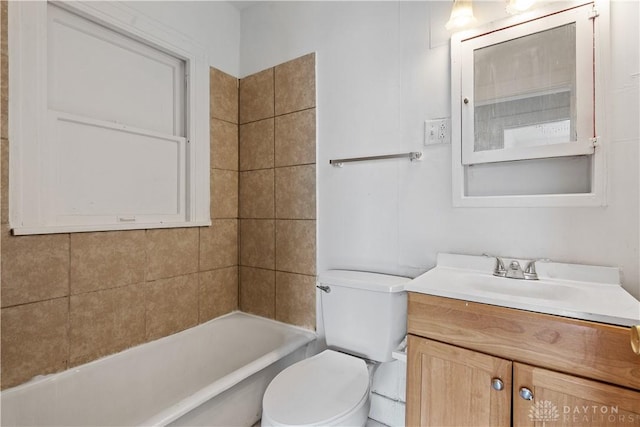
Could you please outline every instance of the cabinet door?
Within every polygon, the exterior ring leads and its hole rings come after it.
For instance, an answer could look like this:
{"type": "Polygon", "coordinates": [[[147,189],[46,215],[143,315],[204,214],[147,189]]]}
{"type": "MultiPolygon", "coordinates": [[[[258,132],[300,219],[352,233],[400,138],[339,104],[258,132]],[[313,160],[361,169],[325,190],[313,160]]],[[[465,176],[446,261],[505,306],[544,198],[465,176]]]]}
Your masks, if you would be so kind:
{"type": "Polygon", "coordinates": [[[514,426],[551,426],[555,427],[572,426],[587,426],[591,427],[633,425],[640,425],[640,392],[591,380],[585,379],[514,362],[513,414],[514,426]],[[520,393],[523,388],[522,394],[527,396],[527,390],[531,392],[531,400],[524,399],[520,393]]]}
{"type": "Polygon", "coordinates": [[[510,419],[512,362],[503,359],[445,344],[409,335],[407,383],[407,408],[406,421],[408,426],[510,426],[510,419]],[[492,385],[495,380],[496,388],[492,385]]]}

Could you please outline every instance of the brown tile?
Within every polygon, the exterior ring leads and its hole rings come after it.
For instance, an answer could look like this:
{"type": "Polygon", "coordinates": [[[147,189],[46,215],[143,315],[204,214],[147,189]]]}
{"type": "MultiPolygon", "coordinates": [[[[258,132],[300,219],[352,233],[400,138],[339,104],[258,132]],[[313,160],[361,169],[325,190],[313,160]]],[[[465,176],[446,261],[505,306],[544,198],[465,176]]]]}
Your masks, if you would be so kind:
{"type": "Polygon", "coordinates": [[[275,318],[275,271],[245,267],[240,267],[240,307],[242,311],[269,318],[275,318]]]}
{"type": "Polygon", "coordinates": [[[68,367],[68,352],[69,348],[68,333],[68,297],[1,309],[1,359],[2,367],[1,388],[5,388],[15,386],[28,380],[37,375],[48,374],[64,370],[68,367]]]}
{"type": "Polygon", "coordinates": [[[8,97],[0,95],[0,101],[2,105],[0,112],[0,138],[8,138],[8,107],[7,109],[8,101],[8,97]]]}
{"type": "Polygon", "coordinates": [[[275,114],[279,115],[301,110],[315,107],[316,100],[315,79],[315,53],[312,53],[274,67],[275,69],[275,114]]]}
{"type": "Polygon", "coordinates": [[[146,231],[147,249],[147,271],[146,280],[152,280],[182,275],[198,271],[199,241],[199,232],[198,228],[172,228],[170,229],[155,229],[146,231]]]}
{"type": "Polygon", "coordinates": [[[223,220],[213,220],[211,227],[204,227],[200,229],[200,271],[204,271],[218,268],[234,266],[238,264],[238,224],[236,219],[227,219],[223,220]]]}
{"type": "Polygon", "coordinates": [[[315,282],[315,277],[303,275],[280,272],[276,272],[276,320],[310,329],[315,330],[316,293],[315,282]]]}
{"type": "Polygon", "coordinates": [[[198,274],[192,274],[181,276],[145,283],[146,327],[146,340],[152,340],[167,336],[196,325],[198,321],[198,274]]]}
{"type": "Polygon", "coordinates": [[[316,222],[313,220],[276,220],[276,270],[309,275],[316,275],[316,270],[315,264],[316,258],[316,222]]]}
{"type": "Polygon", "coordinates": [[[2,54],[8,54],[7,44],[8,40],[7,36],[8,34],[8,1],[2,0],[0,3],[0,31],[1,45],[1,49],[2,54]]]}
{"type": "Polygon", "coordinates": [[[229,218],[238,218],[238,172],[215,169],[211,169],[211,215],[212,219],[229,218]]]}
{"type": "Polygon", "coordinates": [[[316,215],[316,186],[315,165],[298,166],[281,168],[276,168],[276,217],[280,219],[315,219],[316,215]]]}
{"type": "Polygon", "coordinates": [[[241,124],[272,117],[274,116],[274,69],[270,68],[241,79],[240,79],[239,102],[239,115],[241,124]]]}
{"type": "Polygon", "coordinates": [[[21,236],[10,236],[8,224],[2,225],[1,290],[2,306],[4,307],[66,296],[69,292],[69,234],[61,234],[21,236]]]}
{"type": "Polygon", "coordinates": [[[238,266],[205,272],[201,272],[199,280],[199,321],[202,323],[238,309],[238,266]]]}
{"type": "Polygon", "coordinates": [[[9,80],[8,69],[8,9],[8,1],[2,1],[1,4],[0,18],[2,21],[0,24],[0,113],[0,137],[7,139],[8,137],[8,84],[9,80]]]}
{"type": "MultiPolygon", "coordinates": [[[[8,139],[8,119],[9,115],[8,102],[8,79],[4,78],[7,74],[3,73],[2,81],[0,85],[0,129],[0,137],[4,139],[8,139]]],[[[7,63],[3,59],[2,64],[7,63]]]]}
{"type": "Polygon", "coordinates": [[[274,218],[275,213],[274,200],[274,169],[266,169],[252,171],[240,172],[239,214],[241,218],[260,218],[267,219],[274,218]]]}
{"type": "Polygon", "coordinates": [[[9,141],[5,139],[1,139],[0,142],[1,155],[0,176],[0,223],[4,224],[8,223],[8,210],[9,205],[8,201],[9,173],[9,141]]]}
{"type": "Polygon", "coordinates": [[[267,119],[240,125],[239,136],[240,170],[244,171],[257,169],[272,168],[274,165],[274,118],[267,119]]]}
{"type": "Polygon", "coordinates": [[[8,6],[8,1],[4,0],[3,0],[1,1],[0,2],[0,24],[2,25],[1,30],[0,29],[3,38],[5,38],[7,33],[7,29],[6,24],[7,24],[8,6]]]}
{"type": "Polygon", "coordinates": [[[275,166],[285,166],[305,164],[311,164],[316,162],[316,124],[315,107],[314,109],[306,110],[276,117],[275,122],[275,166]]]}
{"type": "Polygon", "coordinates": [[[0,134],[0,138],[8,139],[8,115],[9,117],[8,100],[9,95],[8,88],[8,74],[7,69],[8,65],[7,56],[3,54],[0,61],[1,62],[0,67],[1,80],[0,85],[0,134]]]}
{"type": "Polygon", "coordinates": [[[0,101],[3,105],[0,111],[0,137],[3,138],[8,138],[8,108],[4,105],[8,105],[4,98],[0,101]]]}
{"type": "Polygon", "coordinates": [[[210,164],[211,168],[234,170],[238,170],[238,125],[215,119],[211,119],[210,130],[210,164]]]}
{"type": "Polygon", "coordinates": [[[6,25],[7,23],[8,5],[8,1],[4,0],[3,0],[1,1],[0,2],[0,23],[2,26],[2,36],[5,37],[7,33],[7,29],[6,25]]]}
{"type": "Polygon", "coordinates": [[[275,227],[274,220],[264,220],[244,219],[240,221],[240,265],[270,269],[274,269],[275,265],[275,227]]]}
{"type": "Polygon", "coordinates": [[[210,70],[210,113],[211,117],[234,123],[238,123],[238,79],[212,67],[210,70]]]}
{"type": "Polygon", "coordinates": [[[146,255],[145,230],[103,232],[89,233],[71,233],[70,241],[71,295],[76,294],[144,282],[145,276],[146,255]]]}
{"type": "Polygon", "coordinates": [[[70,296],[70,339],[69,362],[72,367],[117,352],[144,342],[145,338],[145,313],[144,288],[142,283],[123,287],[78,295],[70,296]]]}
{"type": "Polygon", "coordinates": [[[7,22],[8,6],[8,1],[4,0],[0,1],[0,8],[1,24],[3,25],[2,30],[2,35],[6,34],[7,30],[5,26],[7,22]]]}

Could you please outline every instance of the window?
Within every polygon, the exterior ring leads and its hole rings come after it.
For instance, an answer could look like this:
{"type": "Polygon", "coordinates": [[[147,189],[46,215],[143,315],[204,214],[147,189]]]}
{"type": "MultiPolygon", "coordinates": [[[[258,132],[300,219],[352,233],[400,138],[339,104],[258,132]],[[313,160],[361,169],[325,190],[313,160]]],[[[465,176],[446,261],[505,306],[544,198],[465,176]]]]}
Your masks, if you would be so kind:
{"type": "Polygon", "coordinates": [[[457,205],[480,206],[500,206],[585,205],[602,203],[603,162],[598,137],[598,100],[595,89],[599,62],[599,50],[594,21],[598,14],[592,3],[562,11],[542,10],[537,16],[517,17],[470,32],[456,34],[452,39],[452,116],[454,135],[454,201],[457,205]]]}
{"type": "Polygon", "coordinates": [[[18,26],[10,28],[13,43],[10,49],[12,73],[10,131],[11,154],[10,175],[10,223],[15,234],[209,225],[208,102],[196,90],[208,95],[208,67],[188,45],[178,49],[171,36],[160,31],[144,32],[108,17],[109,5],[66,4],[64,9],[51,3],[18,3],[10,5],[18,26]],[[94,16],[101,16],[99,24],[94,16]]]}

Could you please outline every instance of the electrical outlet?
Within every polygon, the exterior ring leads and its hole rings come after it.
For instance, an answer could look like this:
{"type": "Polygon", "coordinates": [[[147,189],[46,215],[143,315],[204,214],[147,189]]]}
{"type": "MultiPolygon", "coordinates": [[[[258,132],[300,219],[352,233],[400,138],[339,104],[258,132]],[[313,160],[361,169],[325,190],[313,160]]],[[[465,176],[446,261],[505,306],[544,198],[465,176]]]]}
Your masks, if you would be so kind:
{"type": "Polygon", "coordinates": [[[440,122],[438,128],[438,140],[442,140],[441,141],[445,139],[447,134],[447,127],[445,122],[444,120],[440,122]]]}
{"type": "Polygon", "coordinates": [[[443,144],[450,143],[451,136],[450,133],[450,129],[451,123],[449,118],[442,118],[438,119],[434,119],[425,121],[425,134],[424,145],[443,144]]]}

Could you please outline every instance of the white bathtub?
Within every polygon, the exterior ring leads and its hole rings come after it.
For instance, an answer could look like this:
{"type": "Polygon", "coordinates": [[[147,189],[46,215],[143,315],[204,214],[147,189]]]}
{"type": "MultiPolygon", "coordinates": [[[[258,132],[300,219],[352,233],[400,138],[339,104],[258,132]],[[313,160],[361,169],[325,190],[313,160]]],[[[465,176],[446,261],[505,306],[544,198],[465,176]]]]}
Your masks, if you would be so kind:
{"type": "Polygon", "coordinates": [[[315,333],[266,319],[237,312],[213,320],[185,331],[59,373],[36,379],[1,393],[2,426],[113,426],[158,425],[250,426],[260,419],[262,395],[272,378],[284,368],[306,357],[308,344],[316,338],[315,333]]]}

